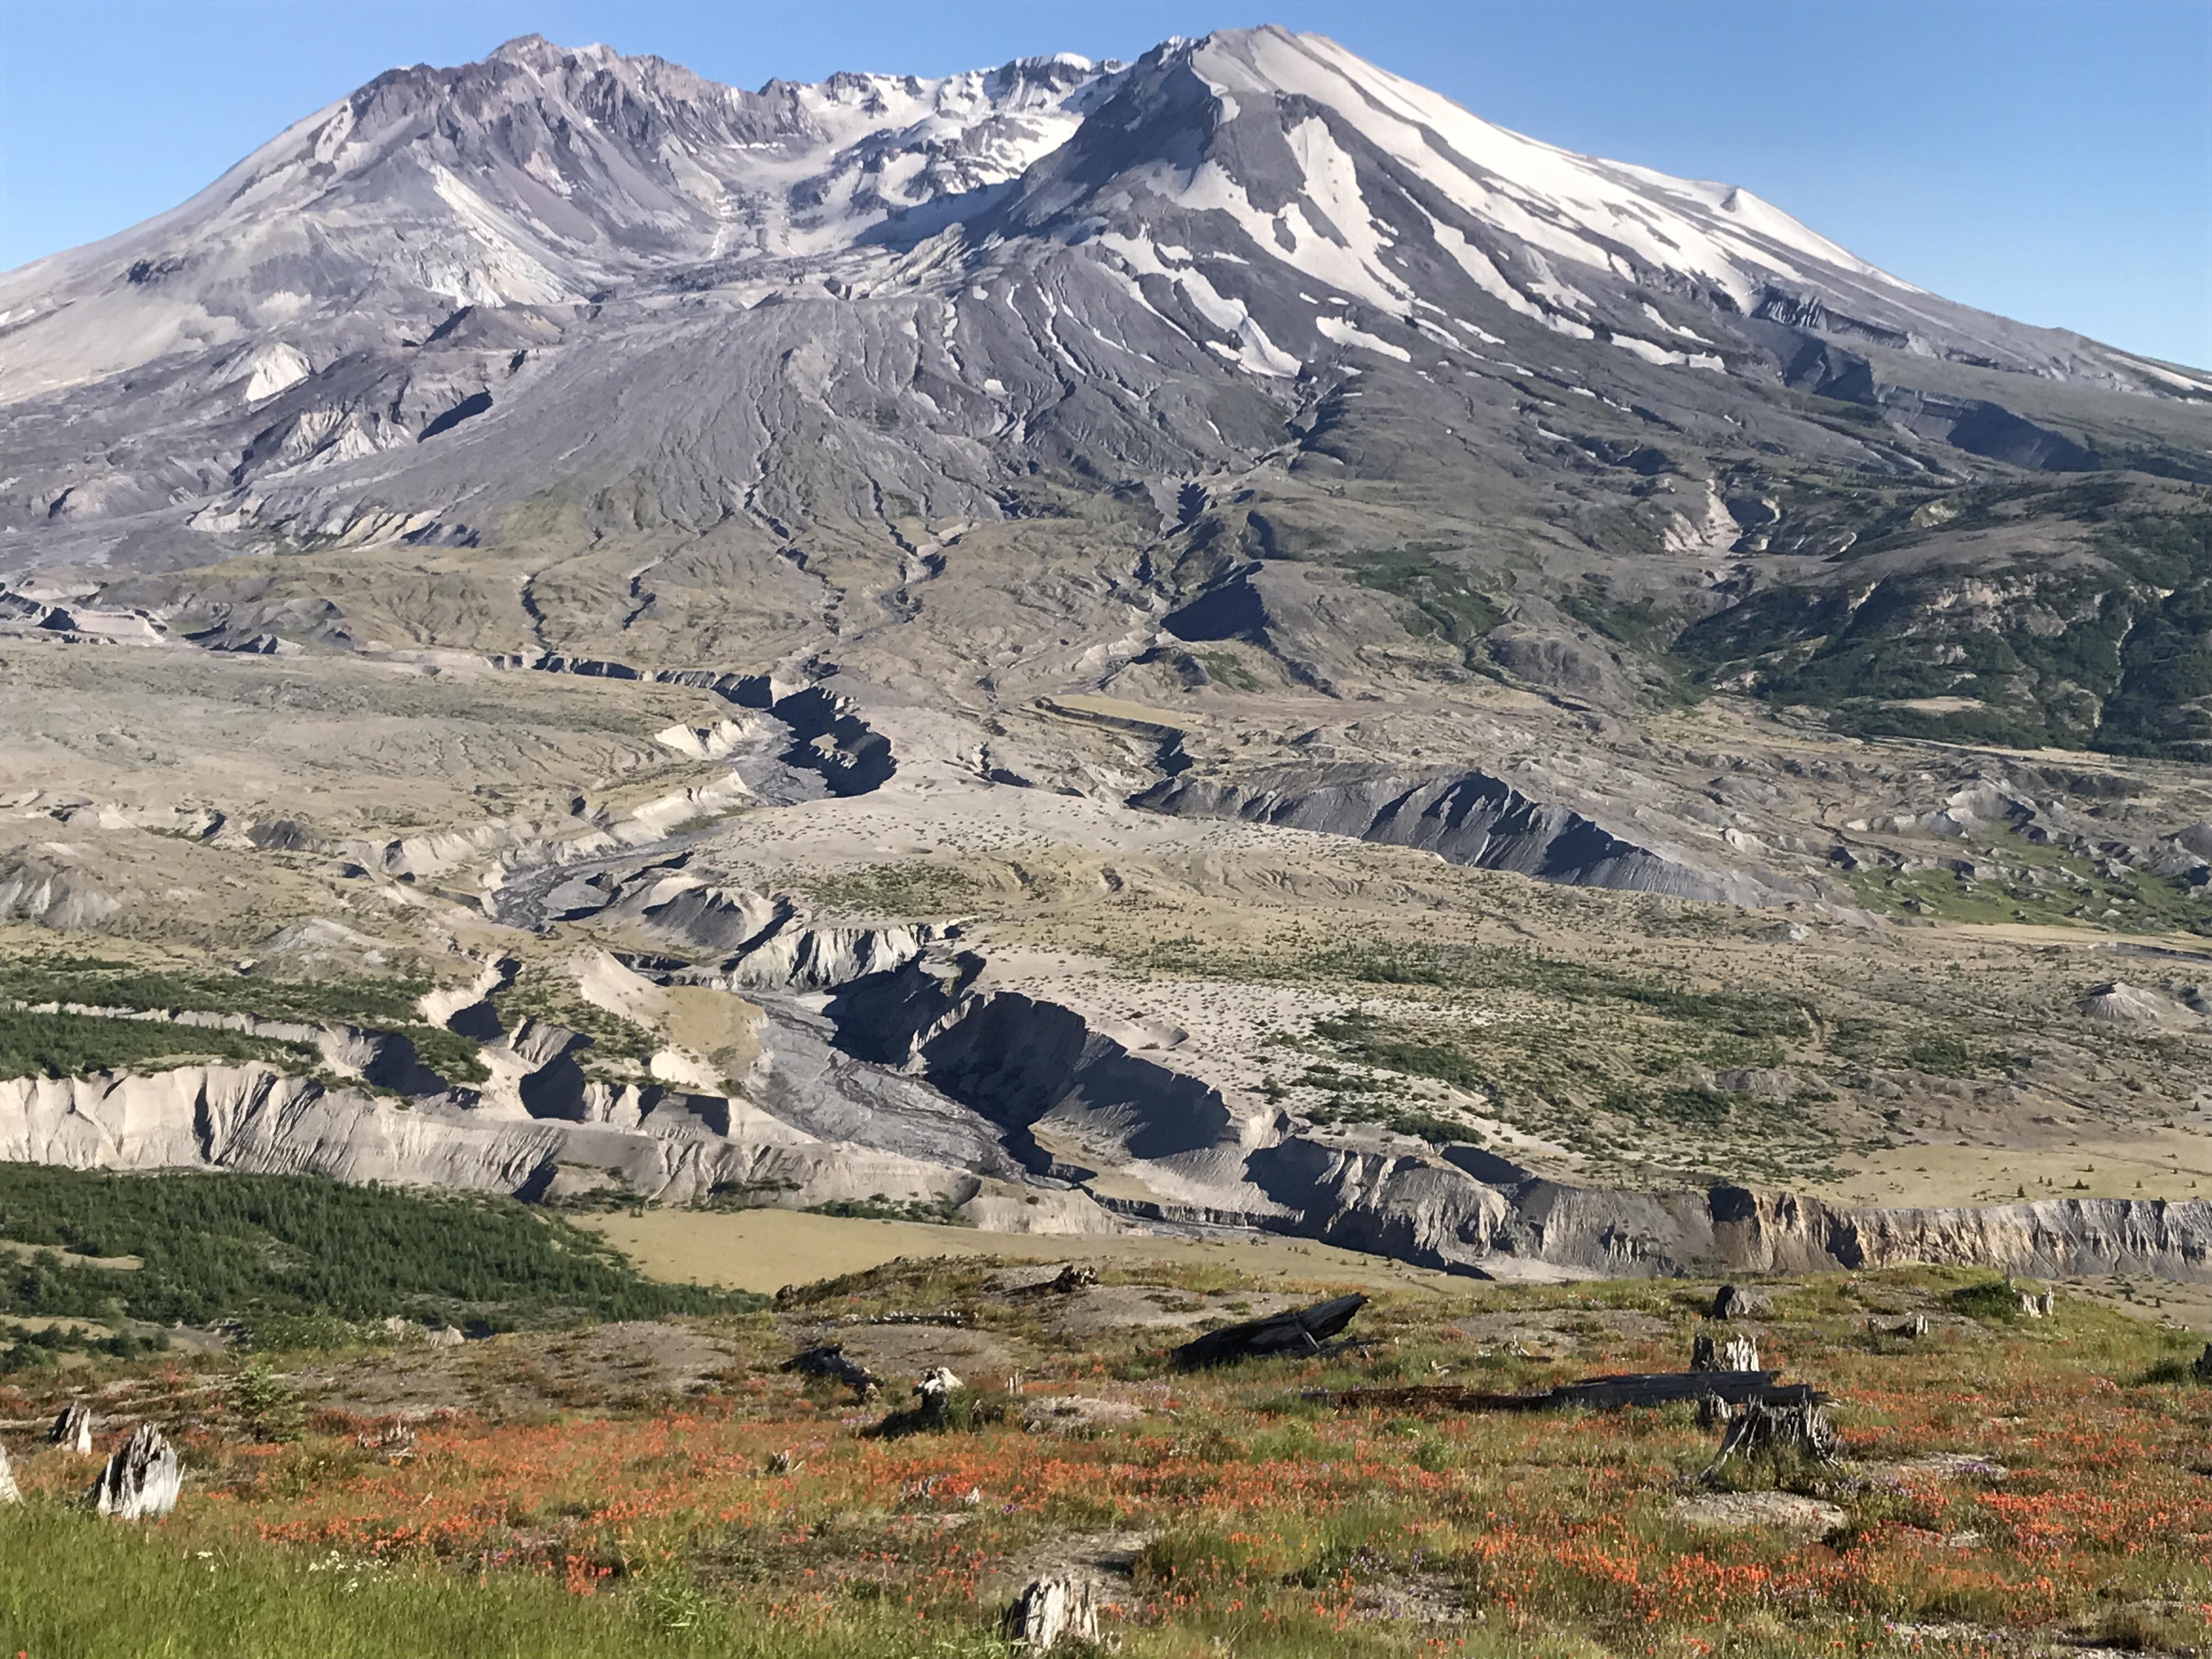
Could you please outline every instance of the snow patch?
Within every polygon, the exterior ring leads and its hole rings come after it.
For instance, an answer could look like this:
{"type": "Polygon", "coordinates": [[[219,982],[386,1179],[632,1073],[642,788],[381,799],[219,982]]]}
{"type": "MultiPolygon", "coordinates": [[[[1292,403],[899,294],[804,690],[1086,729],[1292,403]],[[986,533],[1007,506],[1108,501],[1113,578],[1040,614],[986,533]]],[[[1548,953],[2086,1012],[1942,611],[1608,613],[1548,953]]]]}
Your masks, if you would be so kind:
{"type": "Polygon", "coordinates": [[[1353,345],[1391,357],[1400,362],[1410,363],[1411,355],[1409,351],[1364,331],[1339,318],[1323,316],[1316,319],[1316,330],[1328,338],[1340,343],[1353,345]]]}

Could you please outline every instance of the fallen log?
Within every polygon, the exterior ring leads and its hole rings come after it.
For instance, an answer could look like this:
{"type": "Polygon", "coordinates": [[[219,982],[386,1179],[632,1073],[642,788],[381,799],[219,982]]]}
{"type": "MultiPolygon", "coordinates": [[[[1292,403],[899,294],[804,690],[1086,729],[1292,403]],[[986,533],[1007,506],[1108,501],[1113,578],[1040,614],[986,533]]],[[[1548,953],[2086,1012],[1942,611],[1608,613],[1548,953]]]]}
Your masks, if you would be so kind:
{"type": "Polygon", "coordinates": [[[1581,1407],[1606,1410],[1715,1398],[1729,1405],[1790,1406],[1820,1403],[1826,1398],[1807,1383],[1777,1383],[1773,1370],[1716,1371],[1607,1375],[1533,1393],[1493,1393],[1449,1384],[1341,1390],[1332,1397],[1340,1407],[1398,1409],[1430,1406],[1461,1410],[1528,1411],[1581,1407]]]}
{"type": "Polygon", "coordinates": [[[807,1349],[781,1364],[779,1371],[830,1378],[849,1388],[858,1400],[866,1401],[881,1389],[881,1381],[860,1363],[844,1353],[841,1344],[830,1343],[807,1349]]]}
{"type": "Polygon", "coordinates": [[[1179,1369],[1193,1370],[1249,1358],[1313,1354],[1320,1352],[1320,1341],[1341,1332],[1368,1299],[1364,1295],[1355,1293],[1307,1307],[1230,1326],[1206,1334],[1175,1349],[1171,1357],[1179,1369]]]}

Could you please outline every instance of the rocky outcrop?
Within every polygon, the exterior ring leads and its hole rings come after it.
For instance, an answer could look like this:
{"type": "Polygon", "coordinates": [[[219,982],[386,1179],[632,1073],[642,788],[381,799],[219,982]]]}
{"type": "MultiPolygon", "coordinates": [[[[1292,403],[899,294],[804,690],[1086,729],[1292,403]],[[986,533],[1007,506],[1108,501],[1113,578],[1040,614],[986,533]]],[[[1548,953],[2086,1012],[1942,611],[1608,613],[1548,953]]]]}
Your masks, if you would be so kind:
{"type": "Polygon", "coordinates": [[[623,882],[607,901],[612,908],[686,945],[724,956],[710,974],[694,978],[725,989],[824,990],[899,968],[951,930],[931,923],[828,924],[809,919],[790,896],[721,887],[685,872],[646,871],[623,882]]]}
{"type": "Polygon", "coordinates": [[[1342,766],[1273,768],[1225,782],[1185,774],[1131,798],[1134,806],[1182,817],[1237,819],[1427,850],[1454,863],[1510,872],[1562,884],[1659,893],[1680,897],[1759,905],[1814,896],[1808,887],[1698,863],[1675,853],[1638,843],[1566,805],[1533,799],[1501,779],[1477,771],[1412,775],[1382,767],[1342,766]]]}
{"type": "Polygon", "coordinates": [[[1814,1199],[1729,1186],[1672,1195],[1616,1194],[1539,1182],[1516,1194],[1515,1207],[1527,1228],[1512,1248],[1527,1249],[1559,1265],[1605,1272],[1725,1271],[1812,1272],[1871,1268],[1920,1263],[1996,1267],[2041,1278],[2135,1272],[2185,1281],[2212,1282],[2212,1202],[2143,1200],[2056,1199],[1984,1207],[1903,1208],[1831,1207],[1814,1199]]]}
{"type": "MultiPolygon", "coordinates": [[[[700,669],[641,668],[623,663],[547,653],[534,656],[496,656],[489,659],[494,666],[694,687],[744,708],[765,711],[786,728],[776,757],[782,763],[817,774],[830,794],[862,794],[878,787],[896,771],[890,742],[861,719],[852,699],[818,685],[785,690],[786,684],[768,674],[743,675],[700,669]]],[[[732,726],[698,734],[679,727],[660,734],[659,740],[702,758],[726,758],[737,753],[750,730],[732,726]]]]}

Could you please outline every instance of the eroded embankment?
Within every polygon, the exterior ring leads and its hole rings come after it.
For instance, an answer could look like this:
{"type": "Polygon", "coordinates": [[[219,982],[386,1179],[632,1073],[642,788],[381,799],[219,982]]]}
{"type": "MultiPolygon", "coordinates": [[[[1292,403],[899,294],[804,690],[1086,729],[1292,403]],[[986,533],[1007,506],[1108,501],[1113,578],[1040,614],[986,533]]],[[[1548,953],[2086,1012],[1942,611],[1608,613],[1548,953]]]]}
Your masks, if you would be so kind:
{"type": "Polygon", "coordinates": [[[894,1193],[963,1204],[982,1189],[982,1179],[965,1171],[848,1144],[826,1144],[749,1104],[659,1090],[611,1091],[597,1120],[507,1113],[447,1101],[399,1102],[251,1066],[182,1067],[160,1073],[0,1082],[0,1159],[131,1171],[195,1168],[320,1175],[343,1181],[433,1186],[541,1199],[609,1190],[665,1203],[757,1192],[764,1200],[800,1206],[894,1193]]]}
{"type": "MultiPolygon", "coordinates": [[[[943,926],[815,924],[787,896],[736,890],[663,866],[632,872],[607,892],[608,908],[711,960],[626,958],[641,987],[732,994],[758,1010],[758,1053],[732,1094],[592,1079],[580,1063],[585,1039],[542,1020],[487,1024],[500,966],[424,1015],[476,1039],[491,1079],[480,1089],[418,1092],[441,1079],[411,1069],[384,1073],[411,1101],[289,1076],[267,1066],[186,1067],[156,1074],[0,1083],[0,1158],[117,1169],[195,1167],[286,1171],[555,1197],[603,1189],[666,1203],[713,1197],[793,1207],[878,1196],[966,1203],[982,1224],[1037,1231],[1099,1231],[1113,1212],[1136,1224],[1241,1226],[1304,1237],[1441,1268],[1503,1278],[1851,1269],[1923,1262],[1980,1266],[2049,1277],[2124,1272],[2212,1282],[2212,1204],[2058,1198],[1984,1208],[1856,1209],[1734,1187],[1646,1193],[1579,1188],[1545,1179],[1473,1146],[1433,1148],[1372,1129],[1320,1127],[1179,1065],[1173,1053],[1138,1052],[1077,1008],[1003,980],[943,926]]],[[[336,1033],[274,1024],[368,1071],[385,1056],[336,1033]]]]}
{"type": "Polygon", "coordinates": [[[1760,907],[1820,896],[1808,884],[1711,866],[1669,848],[1641,843],[1562,803],[1534,800],[1503,780],[1480,771],[1416,773],[1370,765],[1273,767],[1230,781],[1208,780],[1188,771],[1131,798],[1130,805],[1183,817],[1236,819],[1430,851],[1452,863],[1518,873],[1547,881],[1760,907]]]}
{"type": "Polygon", "coordinates": [[[846,1048],[864,1058],[912,1072],[1001,1129],[1007,1148],[1030,1167],[1092,1186],[1100,1204],[1129,1216],[1172,1223],[1243,1225],[1292,1233],[1437,1267],[1499,1276],[1659,1274],[1705,1271],[1819,1271],[1923,1262],[1984,1266],[2045,1276],[2138,1272],[2179,1279],[2212,1280],[2212,1204],[2152,1200],[2054,1200],[1983,1208],[1833,1208],[1813,1200],[1735,1187],[1648,1193],[1577,1188],[1543,1179],[1474,1146],[1403,1152],[1307,1124],[1128,1048],[1069,1008],[988,983],[982,958],[969,952],[923,951],[890,972],[860,977],[841,988],[824,1008],[846,1048]],[[1102,1172],[1133,1178],[1152,1196],[1131,1196],[1128,1182],[1100,1181],[1102,1172]],[[1095,1169],[1073,1162],[1068,1146],[1080,1147],[1095,1169]]]}

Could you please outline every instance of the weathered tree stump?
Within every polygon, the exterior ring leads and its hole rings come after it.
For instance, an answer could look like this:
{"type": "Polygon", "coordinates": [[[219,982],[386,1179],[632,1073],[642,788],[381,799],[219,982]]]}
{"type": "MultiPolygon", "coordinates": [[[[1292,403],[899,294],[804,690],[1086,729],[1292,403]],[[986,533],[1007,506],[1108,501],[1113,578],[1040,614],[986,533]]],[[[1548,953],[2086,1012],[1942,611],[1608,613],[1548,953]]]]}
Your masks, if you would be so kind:
{"type": "Polygon", "coordinates": [[[50,1429],[47,1438],[51,1445],[80,1453],[88,1453],[91,1449],[91,1416],[88,1407],[79,1402],[72,1402],[63,1409],[50,1429]]]}
{"type": "Polygon", "coordinates": [[[1725,1400],[1717,1394],[1709,1393],[1700,1396],[1697,1401],[1696,1421],[1700,1429],[1710,1430],[1726,1427],[1743,1408],[1725,1400]]]}
{"type": "Polygon", "coordinates": [[[1910,1339],[1921,1339],[1927,1336],[1929,1328],[1926,1316],[1914,1313],[1910,1318],[1890,1328],[1888,1334],[1910,1339]]]}
{"type": "Polygon", "coordinates": [[[380,1425],[357,1432],[355,1437],[357,1449],[381,1456],[387,1462],[396,1462],[411,1460],[416,1454],[416,1437],[415,1430],[404,1418],[395,1416],[380,1425]]]}
{"type": "Polygon", "coordinates": [[[4,1447],[0,1447],[0,1504],[21,1502],[21,1494],[14,1476],[4,1447]]]}
{"type": "Polygon", "coordinates": [[[851,1389],[858,1400],[866,1401],[881,1389],[881,1380],[844,1352],[841,1345],[832,1342],[805,1350],[783,1363],[779,1368],[782,1372],[829,1377],[851,1389]]]}
{"type": "Polygon", "coordinates": [[[151,1424],[140,1424],[108,1461],[87,1495],[97,1512],[128,1521],[161,1516],[173,1510],[180,1491],[181,1470],[175,1449],[151,1424]]]}
{"type": "Polygon", "coordinates": [[[1716,1292],[1711,1316],[1717,1321],[1771,1315],[1772,1308],[1771,1297],[1765,1291],[1726,1284],[1716,1292]]]}
{"type": "Polygon", "coordinates": [[[1097,1642],[1099,1635],[1097,1607],[1094,1585],[1086,1580],[1053,1577],[1036,1580],[1024,1589],[1006,1613],[1003,1626],[1005,1636],[1035,1652],[1046,1652],[1064,1641],[1097,1642]]]}
{"type": "Polygon", "coordinates": [[[1050,1285],[1052,1291],[1064,1295],[1095,1286],[1098,1281],[1098,1273],[1096,1267],[1088,1264],[1070,1263],[1063,1267],[1050,1285]]]}
{"type": "Polygon", "coordinates": [[[1733,1335],[1723,1342],[1708,1334],[1694,1337],[1690,1369],[1692,1372],[1757,1371],[1762,1369],[1755,1338],[1733,1335]]]}
{"type": "Polygon", "coordinates": [[[939,1366],[929,1370],[915,1387],[915,1393],[920,1396],[920,1409],[922,1425],[933,1430],[945,1428],[947,1408],[951,1395],[963,1386],[961,1380],[947,1368],[939,1366]]]}
{"type": "Polygon", "coordinates": [[[1730,1420],[1715,1458],[1705,1472],[1709,1477],[1733,1458],[1747,1456],[1764,1449],[1794,1451],[1821,1462],[1834,1461],[1837,1443],[1833,1429],[1822,1408],[1813,1403],[1771,1406],[1754,1401],[1745,1404],[1730,1420]]]}
{"type": "Polygon", "coordinates": [[[2195,1375],[2199,1380],[2212,1382],[2212,1343],[2208,1343],[2204,1351],[2193,1363],[2192,1369],[2195,1375]]]}

